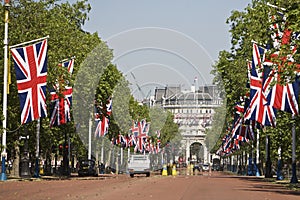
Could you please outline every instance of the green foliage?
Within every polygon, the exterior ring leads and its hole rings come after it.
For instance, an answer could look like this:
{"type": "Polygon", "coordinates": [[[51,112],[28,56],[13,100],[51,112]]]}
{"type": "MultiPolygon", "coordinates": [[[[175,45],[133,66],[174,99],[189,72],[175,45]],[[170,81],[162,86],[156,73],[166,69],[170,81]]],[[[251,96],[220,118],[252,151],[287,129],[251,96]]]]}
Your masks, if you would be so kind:
{"type": "Polygon", "coordinates": [[[161,138],[162,146],[169,142],[176,143],[177,141],[177,143],[182,139],[180,133],[179,135],[178,125],[173,122],[174,117],[172,113],[168,112],[167,113],[167,117],[163,127],[161,130],[161,138]]]}
{"type": "MultiPolygon", "coordinates": [[[[112,57],[112,53],[100,39],[97,33],[93,34],[83,31],[81,27],[87,19],[87,15],[91,8],[86,0],[82,0],[72,4],[66,3],[62,3],[58,0],[43,0],[39,1],[27,0],[20,0],[16,1],[11,1],[12,5],[9,9],[9,45],[13,45],[43,37],[49,35],[48,44],[48,75],[47,79],[48,85],[54,84],[60,73],[67,79],[66,71],[58,71],[63,69],[58,68],[57,66],[61,60],[72,57],[76,57],[73,76],[69,81],[73,86],[73,81],[78,73],[80,64],[97,45],[103,44],[102,62],[109,63],[112,57]]],[[[17,92],[16,78],[12,64],[10,64],[11,83],[9,87],[10,91],[8,95],[7,124],[7,147],[9,155],[13,152],[13,141],[17,141],[20,135],[30,135],[29,148],[34,155],[36,139],[36,122],[31,122],[25,126],[20,126],[20,111],[19,100],[17,92]]],[[[69,123],[62,126],[49,129],[49,118],[41,119],[40,141],[41,153],[43,154],[49,151],[52,145],[57,145],[64,140],[64,135],[67,134],[71,137],[71,141],[75,144],[81,145],[75,133],[74,123],[69,123]]],[[[3,66],[1,63],[0,68],[0,77],[3,81],[3,66]]],[[[3,82],[0,83],[1,97],[1,104],[2,106],[3,82]]],[[[4,9],[2,4],[0,7],[0,15],[4,17],[4,9]]],[[[0,37],[4,37],[4,29],[0,29],[0,37]]],[[[3,53],[1,50],[0,55],[0,62],[3,63],[3,53]]],[[[4,28],[4,23],[1,19],[0,26],[4,28]]],[[[49,106],[49,97],[47,97],[47,103],[49,106]]],[[[12,63],[11,57],[9,62],[12,63]]]]}
{"type": "MultiPolygon", "coordinates": [[[[282,0],[276,1],[254,0],[242,11],[232,11],[231,15],[225,22],[230,26],[231,40],[231,47],[230,52],[226,51],[220,51],[218,60],[214,66],[213,75],[215,75],[214,82],[219,88],[224,89],[227,102],[226,109],[227,118],[222,130],[221,138],[225,134],[227,125],[225,124],[232,121],[232,113],[235,103],[239,100],[240,96],[243,96],[250,90],[245,87],[247,82],[247,61],[252,61],[252,42],[256,41],[260,46],[273,45],[270,36],[271,33],[269,28],[272,22],[269,17],[279,11],[267,5],[267,2],[282,8],[286,8],[285,14],[287,17],[287,23],[284,28],[296,32],[300,33],[300,15],[299,0],[282,0]]],[[[291,157],[291,128],[294,121],[296,123],[296,131],[299,131],[299,122],[298,115],[293,121],[290,114],[281,112],[277,112],[277,124],[276,128],[266,127],[261,135],[260,142],[260,149],[264,158],[265,142],[264,142],[266,134],[270,135],[271,141],[271,155],[274,159],[278,157],[278,148],[282,147],[282,158],[289,161],[291,157]]],[[[298,50],[293,56],[295,63],[287,62],[286,56],[292,53],[288,45],[283,45],[279,52],[279,57],[273,58],[273,62],[278,63],[275,69],[281,78],[279,84],[283,84],[294,80],[295,74],[295,70],[297,70],[297,63],[300,63],[298,50]]],[[[293,44],[299,46],[300,40],[292,40],[293,44]]],[[[214,130],[208,131],[208,144],[211,139],[210,135],[214,130]]],[[[220,140],[215,146],[212,150],[216,150],[220,145],[220,140]]],[[[266,56],[275,52],[274,48],[266,56]]],[[[299,144],[296,152],[300,151],[299,144]]],[[[299,142],[299,137],[296,138],[299,142]]]]}
{"type": "Polygon", "coordinates": [[[215,113],[213,117],[212,128],[210,129],[206,129],[205,131],[206,135],[206,139],[205,141],[207,149],[212,152],[216,152],[217,150],[221,145],[221,141],[220,137],[224,135],[223,133],[224,127],[224,117],[226,112],[226,108],[225,105],[227,104],[222,104],[224,105],[220,107],[215,109],[215,113]]]}

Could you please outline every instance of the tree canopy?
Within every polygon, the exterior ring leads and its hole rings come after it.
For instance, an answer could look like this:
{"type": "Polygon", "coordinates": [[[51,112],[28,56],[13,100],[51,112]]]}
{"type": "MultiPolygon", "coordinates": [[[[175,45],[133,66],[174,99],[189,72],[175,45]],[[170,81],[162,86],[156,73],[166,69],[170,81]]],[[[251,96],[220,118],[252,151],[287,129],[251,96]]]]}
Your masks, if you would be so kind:
{"type": "MultiPolygon", "coordinates": [[[[87,0],[78,0],[74,5],[64,1],[56,0],[43,0],[39,1],[29,0],[14,0],[9,8],[9,46],[48,36],[48,66],[47,85],[51,86],[55,84],[61,74],[73,88],[73,103],[72,116],[74,120],[70,123],[49,129],[49,119],[50,111],[48,108],[48,117],[41,120],[40,146],[41,152],[44,155],[51,152],[52,148],[63,142],[66,134],[71,138],[72,148],[76,149],[78,156],[84,156],[86,153],[85,147],[87,143],[87,133],[81,130],[87,130],[89,118],[93,118],[94,104],[95,99],[102,107],[106,104],[108,97],[113,97],[123,103],[115,106],[116,115],[111,118],[110,134],[109,138],[116,136],[120,132],[125,134],[133,120],[147,119],[147,121],[151,121],[148,106],[141,106],[133,97],[128,86],[129,84],[123,75],[111,61],[113,57],[112,50],[108,48],[107,44],[99,37],[98,33],[90,33],[83,30],[83,26],[88,18],[89,11],[92,9],[87,0]],[[57,67],[60,62],[71,57],[75,57],[74,71],[72,76],[66,75],[67,71],[57,67]]],[[[16,80],[12,60],[9,56],[11,81],[9,88],[7,114],[7,147],[9,156],[13,156],[15,143],[19,143],[18,138],[25,135],[30,135],[29,148],[32,155],[35,150],[36,136],[36,121],[23,125],[20,124],[20,108],[16,80]]],[[[178,131],[169,119],[167,124],[171,128],[165,127],[165,138],[172,138],[172,135],[178,131]]],[[[3,79],[4,66],[0,63],[0,78],[3,79]]],[[[2,105],[3,82],[0,82],[0,89],[1,103],[2,105]]],[[[0,5],[0,15],[4,16],[5,9],[3,5],[0,5]]],[[[4,37],[4,30],[0,28],[0,37],[4,37]]],[[[3,63],[3,52],[0,52],[0,62],[3,63]]],[[[47,102],[48,106],[50,103],[50,97],[48,93],[47,102]]],[[[0,20],[0,26],[4,28],[4,22],[0,20]]]]}
{"type": "MultiPolygon", "coordinates": [[[[270,48],[266,56],[269,56],[277,51],[280,56],[271,60],[276,63],[281,63],[282,70],[276,69],[276,73],[280,75],[282,81],[277,84],[284,84],[293,81],[295,76],[295,71],[299,71],[296,64],[300,62],[299,57],[299,51],[296,51],[293,55],[294,62],[282,62],[282,58],[292,54],[289,44],[281,46],[279,50],[273,46],[271,37],[272,31],[270,28],[273,22],[270,16],[277,15],[279,11],[286,16],[286,22],[280,20],[275,22],[280,23],[283,30],[289,30],[293,33],[299,33],[300,13],[299,5],[300,1],[296,0],[279,0],[274,1],[260,0],[254,0],[242,11],[232,11],[231,15],[225,22],[230,26],[231,40],[231,49],[228,51],[222,50],[212,72],[215,76],[214,81],[217,85],[225,91],[224,95],[227,101],[226,112],[226,119],[220,139],[226,132],[227,124],[232,124],[234,107],[241,97],[245,96],[250,91],[246,86],[248,80],[247,73],[247,62],[252,60],[252,44],[254,42],[266,48],[270,48]]],[[[279,145],[283,150],[284,159],[290,159],[292,154],[288,153],[291,149],[291,123],[295,122],[297,132],[299,129],[299,115],[293,120],[291,114],[278,111],[276,122],[276,127],[265,127],[261,140],[262,142],[266,134],[270,135],[272,142],[272,156],[276,158],[279,145]]],[[[297,37],[292,37],[291,41],[293,45],[299,46],[299,41],[297,37]]],[[[261,145],[261,149],[264,150],[264,145],[261,145]]],[[[298,145],[297,152],[300,150],[298,145]]],[[[296,139],[299,141],[299,137],[296,139]]]]}

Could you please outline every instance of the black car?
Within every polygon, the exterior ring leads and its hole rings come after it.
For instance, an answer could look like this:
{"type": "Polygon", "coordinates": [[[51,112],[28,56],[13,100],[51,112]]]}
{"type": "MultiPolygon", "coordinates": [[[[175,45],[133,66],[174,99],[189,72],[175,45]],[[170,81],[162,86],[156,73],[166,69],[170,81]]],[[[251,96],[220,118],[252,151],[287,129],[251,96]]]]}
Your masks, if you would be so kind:
{"type": "Polygon", "coordinates": [[[214,165],[213,163],[212,167],[212,171],[220,171],[221,169],[220,165],[216,165],[218,164],[214,165]]]}
{"type": "Polygon", "coordinates": [[[96,163],[94,160],[82,160],[81,162],[80,160],[78,172],[78,176],[98,176],[98,173],[96,163]]]}

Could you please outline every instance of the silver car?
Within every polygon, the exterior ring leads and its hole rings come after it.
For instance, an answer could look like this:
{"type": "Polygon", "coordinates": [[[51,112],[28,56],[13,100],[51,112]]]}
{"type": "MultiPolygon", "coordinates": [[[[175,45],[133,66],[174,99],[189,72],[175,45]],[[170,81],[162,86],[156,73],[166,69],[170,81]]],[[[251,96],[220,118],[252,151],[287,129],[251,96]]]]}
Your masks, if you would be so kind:
{"type": "Polygon", "coordinates": [[[209,164],[203,164],[202,167],[202,171],[209,171],[209,164]]]}

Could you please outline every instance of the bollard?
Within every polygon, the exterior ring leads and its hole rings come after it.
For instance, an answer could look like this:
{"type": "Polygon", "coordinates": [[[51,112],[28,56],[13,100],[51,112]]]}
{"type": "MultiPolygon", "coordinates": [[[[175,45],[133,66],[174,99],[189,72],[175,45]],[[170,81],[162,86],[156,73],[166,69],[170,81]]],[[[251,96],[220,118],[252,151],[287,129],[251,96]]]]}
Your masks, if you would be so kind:
{"type": "Polygon", "coordinates": [[[41,165],[40,167],[39,174],[44,175],[44,169],[41,165]]]}
{"type": "Polygon", "coordinates": [[[163,165],[162,176],[167,176],[168,175],[167,170],[167,166],[165,164],[163,165]]]}
{"type": "Polygon", "coordinates": [[[193,175],[193,170],[194,166],[195,165],[191,164],[190,169],[190,174],[193,175]]]}
{"type": "Polygon", "coordinates": [[[177,176],[176,166],[174,165],[173,164],[172,172],[172,176],[177,176]]]}
{"type": "Polygon", "coordinates": [[[190,175],[190,164],[188,164],[186,171],[186,175],[190,175]]]}

